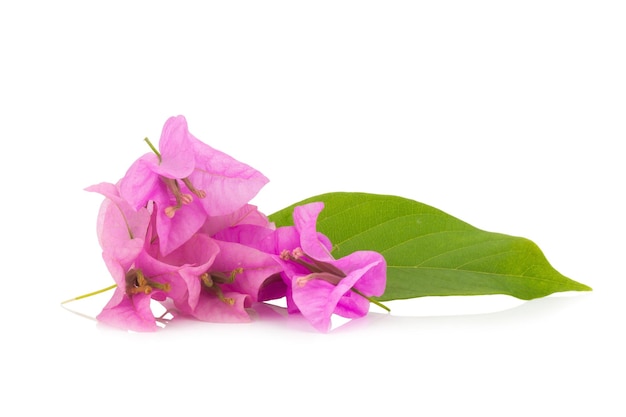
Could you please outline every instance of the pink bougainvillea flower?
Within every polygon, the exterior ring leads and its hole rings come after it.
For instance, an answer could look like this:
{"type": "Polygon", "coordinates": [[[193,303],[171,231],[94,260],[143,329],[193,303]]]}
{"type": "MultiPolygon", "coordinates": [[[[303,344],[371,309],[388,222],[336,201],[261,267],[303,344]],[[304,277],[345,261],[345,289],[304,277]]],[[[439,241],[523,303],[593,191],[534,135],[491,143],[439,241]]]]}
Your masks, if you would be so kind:
{"type": "Polygon", "coordinates": [[[238,243],[214,240],[219,247],[219,252],[210,267],[197,277],[202,287],[196,307],[189,309],[180,309],[183,314],[192,316],[202,321],[215,322],[250,322],[250,317],[246,309],[259,300],[259,293],[265,281],[270,277],[280,273],[281,268],[272,255],[238,243]]]}
{"type": "Polygon", "coordinates": [[[112,297],[97,318],[101,322],[123,329],[137,331],[152,331],[157,330],[156,320],[151,309],[151,300],[164,301],[169,298],[177,305],[186,305],[187,287],[185,281],[179,274],[181,268],[158,261],[142,250],[137,257],[131,268],[126,270],[119,261],[103,253],[103,258],[117,285],[116,289],[112,297]]]}
{"type": "MultiPolygon", "coordinates": [[[[272,259],[276,260],[276,254],[281,252],[279,248],[290,247],[291,243],[297,241],[297,234],[287,232],[292,228],[283,228],[275,229],[273,224],[268,225],[248,224],[241,224],[224,229],[214,235],[215,238],[222,241],[235,242],[266,254],[271,255],[272,259]],[[279,236],[287,236],[282,239],[279,236]],[[289,242],[282,244],[279,242],[289,242]]],[[[287,295],[287,285],[278,273],[268,277],[262,284],[256,301],[267,301],[282,298],[287,295]]],[[[282,265],[280,269],[282,272],[282,265]]]]}
{"type": "MultiPolygon", "coordinates": [[[[150,331],[156,331],[158,327],[150,306],[151,300],[151,293],[143,291],[132,293],[131,288],[127,289],[125,270],[117,260],[103,256],[106,264],[115,280],[117,284],[113,295],[109,301],[98,315],[97,320],[105,324],[125,330],[129,330],[141,332],[150,331]]],[[[130,272],[129,281],[133,287],[135,286],[140,287],[139,281],[133,281],[138,277],[131,275],[136,271],[130,272]]]]}
{"type": "Polygon", "coordinates": [[[369,310],[369,297],[382,295],[385,287],[386,267],[385,262],[381,255],[375,252],[367,251],[359,251],[330,263],[321,262],[313,258],[308,257],[302,252],[294,251],[286,255],[288,259],[304,266],[304,270],[286,272],[291,274],[291,296],[294,304],[309,322],[317,329],[321,331],[328,331],[331,324],[330,320],[333,313],[348,318],[356,318],[364,316],[369,310]]]}
{"type": "MultiPolygon", "coordinates": [[[[137,210],[130,206],[127,201],[120,197],[118,187],[109,183],[101,183],[86,188],[87,191],[100,193],[106,197],[100,208],[97,224],[97,233],[99,242],[103,252],[102,255],[106,265],[115,280],[117,287],[112,297],[98,317],[100,321],[126,329],[138,331],[156,330],[156,324],[150,309],[150,295],[139,293],[132,297],[127,290],[126,275],[140,254],[144,249],[145,239],[150,220],[150,214],[147,208],[141,208],[137,210]]],[[[136,277],[132,276],[133,272],[129,272],[128,280],[133,281],[136,277]]]]}
{"type": "Polygon", "coordinates": [[[193,200],[192,193],[201,199],[205,193],[201,190],[197,190],[192,184],[187,190],[192,194],[185,193],[181,188],[181,182],[186,185],[188,177],[195,168],[195,159],[190,135],[184,118],[180,116],[168,119],[164,125],[159,143],[159,149],[145,154],[133,163],[120,183],[121,193],[135,208],[144,207],[149,200],[154,200],[156,195],[169,191],[166,201],[174,200],[175,205],[161,208],[171,216],[184,204],[193,200]]]}
{"type": "Polygon", "coordinates": [[[161,251],[166,254],[174,250],[192,236],[205,222],[207,216],[218,216],[225,215],[237,210],[249,202],[268,181],[261,173],[225,154],[210,147],[196,138],[189,132],[186,120],[183,116],[170,117],[164,125],[159,143],[159,149],[141,156],[129,169],[120,183],[120,193],[134,208],[145,207],[149,200],[155,202],[157,213],[156,227],[158,232],[161,251]]]}
{"type": "Polygon", "coordinates": [[[180,271],[193,266],[186,264],[184,269],[176,265],[170,265],[153,258],[147,251],[150,247],[150,242],[145,239],[151,235],[151,214],[148,208],[142,207],[137,210],[121,197],[117,186],[109,183],[100,183],[87,188],[87,191],[96,192],[105,196],[99,212],[97,226],[98,239],[103,251],[102,257],[116,284],[116,289],[112,297],[97,318],[102,322],[125,329],[137,331],[148,331],[157,330],[156,321],[151,311],[150,304],[152,299],[163,300],[170,298],[176,304],[185,304],[189,290],[180,271]]]}
{"type": "Polygon", "coordinates": [[[215,271],[238,271],[233,280],[222,285],[222,289],[229,291],[235,291],[249,295],[251,302],[257,302],[259,299],[259,292],[265,281],[270,277],[281,272],[283,267],[275,261],[274,256],[241,243],[216,240],[216,242],[220,248],[220,252],[212,266],[211,269],[215,271]]]}
{"type": "MultiPolygon", "coordinates": [[[[287,247],[281,252],[280,259],[282,260],[288,288],[287,299],[290,312],[299,311],[317,329],[323,332],[330,331],[332,313],[348,318],[363,317],[368,311],[371,297],[383,295],[386,283],[386,262],[381,254],[371,251],[358,251],[339,259],[335,260],[330,253],[329,241],[315,230],[317,218],[323,207],[323,203],[312,203],[302,206],[296,207],[293,214],[294,224],[293,228],[297,231],[298,241],[290,243],[291,247],[287,247]]],[[[284,239],[284,244],[288,244],[289,239],[284,239]]]]}
{"type": "Polygon", "coordinates": [[[190,312],[196,308],[202,289],[202,284],[201,275],[207,272],[213,263],[220,250],[219,245],[206,234],[196,233],[182,245],[170,253],[166,256],[161,256],[157,251],[153,254],[161,261],[171,265],[176,265],[180,267],[178,272],[186,284],[188,293],[186,299],[186,303],[181,306],[180,301],[176,307],[190,312]]]}

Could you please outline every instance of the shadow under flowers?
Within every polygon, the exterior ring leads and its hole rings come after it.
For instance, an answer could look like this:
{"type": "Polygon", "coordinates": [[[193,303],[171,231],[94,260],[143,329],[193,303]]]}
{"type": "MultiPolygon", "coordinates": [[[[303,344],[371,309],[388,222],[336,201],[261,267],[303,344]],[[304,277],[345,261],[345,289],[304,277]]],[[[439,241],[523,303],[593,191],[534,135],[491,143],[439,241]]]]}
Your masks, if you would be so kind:
{"type": "MultiPolygon", "coordinates": [[[[530,324],[559,315],[568,309],[589,299],[593,294],[561,295],[563,294],[526,301],[520,300],[505,296],[434,297],[426,301],[431,307],[440,302],[450,306],[457,302],[465,304],[465,308],[448,309],[454,312],[442,311],[442,307],[430,309],[418,306],[420,299],[404,300],[396,303],[399,307],[401,303],[407,304],[401,308],[391,307],[391,314],[381,309],[373,308],[365,317],[354,319],[346,319],[333,316],[333,325],[330,333],[340,333],[356,331],[363,328],[380,328],[395,329],[399,327],[407,329],[428,326],[456,326],[469,324],[491,326],[525,324],[530,324]],[[493,307],[499,305],[500,309],[480,312],[480,303],[493,307]],[[468,306],[467,299],[472,299],[473,306],[468,306]],[[494,303],[494,298],[499,298],[499,302],[494,303]]],[[[289,328],[298,331],[318,333],[300,314],[289,315],[285,307],[263,303],[254,305],[251,313],[254,322],[266,323],[270,327],[289,328]]]]}
{"type": "MultiPolygon", "coordinates": [[[[512,297],[504,296],[431,297],[396,301],[386,303],[391,309],[390,313],[373,306],[365,317],[350,320],[333,315],[331,334],[343,334],[358,331],[365,328],[381,331],[410,331],[414,329],[457,327],[458,326],[501,326],[528,325],[557,316],[576,305],[583,303],[593,297],[593,293],[576,295],[561,294],[528,301],[519,300],[512,297]]],[[[275,304],[265,303],[257,303],[249,309],[251,323],[209,323],[182,316],[173,317],[160,304],[154,311],[156,316],[163,316],[158,322],[161,330],[178,332],[197,331],[199,326],[218,326],[222,332],[231,327],[236,332],[253,330],[249,326],[253,327],[255,332],[283,330],[307,333],[318,333],[302,315],[288,313],[286,308],[279,303],[275,304]]],[[[82,312],[78,306],[62,306],[68,311],[84,318],[97,321],[93,315],[82,312]]],[[[98,323],[98,327],[104,329],[109,327],[98,323]]]]}

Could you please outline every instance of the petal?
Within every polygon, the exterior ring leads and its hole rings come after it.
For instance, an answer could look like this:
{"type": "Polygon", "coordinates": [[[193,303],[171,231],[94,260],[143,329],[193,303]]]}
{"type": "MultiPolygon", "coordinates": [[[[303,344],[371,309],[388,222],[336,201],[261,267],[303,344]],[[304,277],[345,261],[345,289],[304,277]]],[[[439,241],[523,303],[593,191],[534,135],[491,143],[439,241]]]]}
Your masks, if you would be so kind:
{"type": "Polygon", "coordinates": [[[124,269],[128,269],[132,264],[136,258],[143,249],[145,241],[143,238],[136,238],[130,239],[128,235],[122,236],[115,236],[116,231],[122,231],[124,226],[119,226],[119,228],[109,222],[104,222],[105,227],[108,226],[108,229],[104,229],[106,232],[101,233],[100,238],[102,245],[103,253],[107,254],[121,263],[124,269]]]}
{"type": "Polygon", "coordinates": [[[97,233],[99,241],[103,251],[112,252],[117,251],[122,253],[130,250],[131,251],[141,246],[147,230],[150,219],[150,215],[147,209],[143,208],[139,210],[135,210],[127,201],[120,197],[118,189],[115,185],[108,183],[102,183],[89,187],[85,190],[92,192],[98,192],[106,197],[101,205],[98,216],[97,225],[97,233]]]}
{"type": "Polygon", "coordinates": [[[383,294],[386,287],[386,272],[387,268],[385,259],[380,253],[372,251],[357,251],[333,262],[333,265],[350,275],[355,268],[364,271],[358,280],[353,283],[353,286],[367,296],[379,296],[383,294]]]}
{"type": "Polygon", "coordinates": [[[159,144],[159,149],[161,156],[161,160],[159,164],[154,167],[154,172],[167,178],[180,179],[188,177],[194,169],[195,163],[194,153],[191,134],[189,133],[186,119],[182,116],[168,118],[163,128],[159,144]]]}
{"type": "Polygon", "coordinates": [[[188,289],[185,281],[180,274],[181,266],[167,264],[149,255],[145,252],[141,252],[135,263],[135,268],[141,270],[146,277],[151,281],[162,284],[169,284],[170,287],[169,291],[154,289],[151,294],[152,298],[156,299],[163,300],[167,297],[171,299],[178,304],[183,304],[187,303],[188,289]]]}
{"type": "Polygon", "coordinates": [[[294,283],[292,286],[292,298],[293,302],[297,308],[308,321],[318,330],[322,332],[329,332],[331,324],[331,317],[339,298],[343,294],[336,294],[333,298],[333,290],[337,288],[330,283],[320,280],[312,280],[301,287],[294,283]]]}
{"type": "Polygon", "coordinates": [[[279,273],[282,269],[279,263],[275,261],[273,256],[242,244],[216,240],[220,250],[211,268],[214,271],[219,271],[225,273],[229,273],[238,268],[242,268],[242,272],[235,275],[233,284],[223,284],[222,288],[225,292],[232,291],[249,295],[252,302],[256,302],[259,298],[260,289],[268,278],[279,273]]]}
{"type": "Polygon", "coordinates": [[[102,252],[102,257],[106,266],[114,280],[118,288],[125,288],[126,284],[126,280],[125,278],[126,272],[130,266],[127,267],[119,261],[116,257],[112,256],[106,252],[102,252]]]}
{"type": "Polygon", "coordinates": [[[222,301],[212,294],[203,293],[196,307],[190,314],[200,320],[208,322],[225,323],[229,323],[250,322],[252,320],[246,310],[251,304],[249,295],[232,292],[225,292],[223,296],[234,299],[234,304],[230,305],[222,301]]]}
{"type": "Polygon", "coordinates": [[[265,176],[253,168],[236,160],[228,155],[212,148],[192,136],[195,156],[195,171],[188,177],[196,188],[205,192],[206,196],[201,201],[207,213],[212,216],[226,215],[239,209],[250,201],[268,181],[265,176]]]}
{"type": "Polygon", "coordinates": [[[287,294],[287,286],[283,279],[280,275],[277,274],[272,276],[265,280],[259,290],[258,299],[259,302],[279,299],[285,297],[287,294]]]}
{"type": "MultiPolygon", "coordinates": [[[[243,224],[223,230],[214,235],[214,238],[222,241],[238,243],[260,250],[262,250],[272,244],[274,237],[274,230],[267,227],[262,226],[243,224]]],[[[267,252],[275,253],[273,251],[264,251],[267,252]]]]}
{"type": "Polygon", "coordinates": [[[192,310],[196,307],[201,291],[201,284],[200,275],[208,271],[212,265],[220,249],[213,239],[203,234],[196,234],[189,240],[166,257],[160,258],[159,260],[168,264],[181,266],[178,272],[186,284],[188,293],[187,298],[187,304],[192,310]]]}
{"type": "Polygon", "coordinates": [[[330,329],[332,313],[349,318],[363,317],[369,310],[369,300],[353,291],[353,286],[367,296],[380,295],[384,291],[385,275],[384,271],[386,267],[382,256],[376,252],[360,251],[332,263],[347,274],[337,285],[318,279],[309,280],[304,286],[296,285],[297,280],[303,275],[292,275],[292,298],[297,308],[310,323],[317,329],[324,332],[330,329]],[[381,291],[379,295],[370,291],[381,291]]]}
{"type": "Polygon", "coordinates": [[[153,154],[146,154],[133,163],[119,183],[120,195],[129,202],[132,207],[136,209],[146,206],[147,202],[154,198],[154,194],[159,192],[159,186],[161,182],[158,175],[154,171],[158,165],[158,158],[153,154]]]}
{"type": "Polygon", "coordinates": [[[300,236],[297,229],[293,226],[284,226],[276,229],[272,234],[257,242],[253,245],[257,248],[268,253],[279,255],[285,250],[289,250],[290,251],[300,246],[300,236]]]}
{"type": "Polygon", "coordinates": [[[127,296],[122,289],[117,288],[112,298],[97,317],[99,321],[121,329],[141,332],[152,331],[156,331],[158,328],[156,321],[150,308],[150,296],[143,294],[136,294],[132,298],[127,296]]]}
{"type": "Polygon", "coordinates": [[[315,202],[300,206],[295,207],[293,214],[294,224],[300,235],[300,245],[303,251],[309,256],[321,261],[328,262],[335,259],[329,254],[332,248],[329,239],[317,232],[316,225],[318,216],[324,207],[324,203],[320,202],[315,202]]]}
{"type": "Polygon", "coordinates": [[[200,228],[206,219],[206,214],[203,208],[196,199],[177,210],[173,217],[168,217],[165,213],[165,209],[168,205],[169,201],[165,201],[161,198],[156,204],[156,229],[159,239],[159,245],[161,253],[165,256],[183,244],[193,236],[200,228]]]}
{"type": "Polygon", "coordinates": [[[225,214],[226,215],[208,217],[206,222],[202,228],[202,232],[212,236],[221,231],[239,225],[254,225],[269,228],[274,228],[272,223],[270,223],[266,215],[258,211],[257,207],[253,205],[247,204],[231,213],[225,214]]]}

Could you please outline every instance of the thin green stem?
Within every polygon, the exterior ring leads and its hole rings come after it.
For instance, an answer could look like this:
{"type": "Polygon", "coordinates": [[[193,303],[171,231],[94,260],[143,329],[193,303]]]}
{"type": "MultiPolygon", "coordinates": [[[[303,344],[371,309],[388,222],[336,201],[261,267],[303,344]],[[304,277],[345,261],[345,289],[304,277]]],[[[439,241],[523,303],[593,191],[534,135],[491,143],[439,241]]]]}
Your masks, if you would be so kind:
{"type": "Polygon", "coordinates": [[[162,158],[160,153],[156,147],[152,144],[150,140],[146,137],[144,140],[155,154],[156,154],[160,163],[162,160],[162,158]]]}
{"type": "Polygon", "coordinates": [[[367,300],[385,310],[388,312],[391,312],[390,308],[389,308],[377,300],[371,297],[364,294],[355,288],[352,288],[352,291],[367,299],[367,300]]]}
{"type": "Polygon", "coordinates": [[[70,302],[75,301],[82,299],[102,293],[108,291],[117,287],[117,286],[118,285],[114,284],[110,286],[90,293],[89,293],[70,299],[64,301],[60,304],[65,304],[70,302]]]}

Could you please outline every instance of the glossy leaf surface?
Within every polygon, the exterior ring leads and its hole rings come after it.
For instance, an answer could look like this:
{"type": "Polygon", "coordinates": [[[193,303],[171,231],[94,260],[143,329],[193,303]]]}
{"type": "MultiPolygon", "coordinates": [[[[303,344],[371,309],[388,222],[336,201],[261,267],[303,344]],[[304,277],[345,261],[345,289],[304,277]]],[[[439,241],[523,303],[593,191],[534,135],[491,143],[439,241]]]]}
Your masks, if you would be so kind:
{"type": "Polygon", "coordinates": [[[291,214],[294,206],[320,200],[326,204],[318,219],[318,230],[328,236],[334,244],[333,255],[338,258],[358,250],[373,250],[382,253],[388,263],[386,292],[378,299],[382,301],[430,296],[505,294],[527,300],[565,291],[590,291],[589,287],[564,276],[552,267],[536,244],[524,238],[483,231],[431,206],[401,197],[375,194],[342,192],[325,194],[309,198],[277,212],[269,217],[278,227],[292,224],[291,214]]]}

